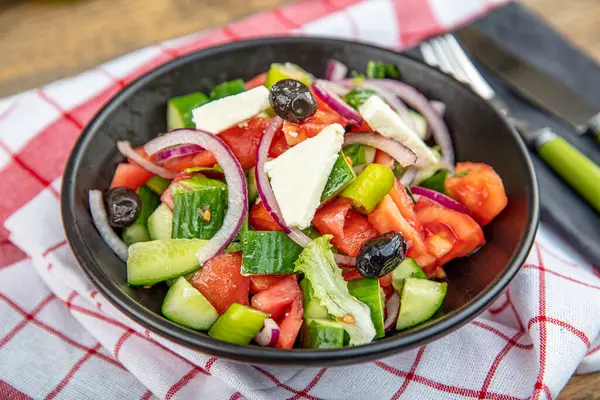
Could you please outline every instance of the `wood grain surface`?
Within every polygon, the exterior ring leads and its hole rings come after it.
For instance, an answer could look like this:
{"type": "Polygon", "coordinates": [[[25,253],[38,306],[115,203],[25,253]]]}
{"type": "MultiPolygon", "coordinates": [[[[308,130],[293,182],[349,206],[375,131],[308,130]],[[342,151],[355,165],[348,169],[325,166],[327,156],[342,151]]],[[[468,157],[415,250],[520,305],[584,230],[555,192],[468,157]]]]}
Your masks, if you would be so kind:
{"type": "MultiPolygon", "coordinates": [[[[108,60],[136,49],[168,39],[218,26],[252,13],[289,3],[294,0],[36,0],[0,0],[0,97],[20,92],[83,71],[108,60]]],[[[521,0],[548,20],[571,40],[600,61],[600,0],[521,0]]],[[[572,378],[559,399],[600,399],[600,373],[572,378]]]]}

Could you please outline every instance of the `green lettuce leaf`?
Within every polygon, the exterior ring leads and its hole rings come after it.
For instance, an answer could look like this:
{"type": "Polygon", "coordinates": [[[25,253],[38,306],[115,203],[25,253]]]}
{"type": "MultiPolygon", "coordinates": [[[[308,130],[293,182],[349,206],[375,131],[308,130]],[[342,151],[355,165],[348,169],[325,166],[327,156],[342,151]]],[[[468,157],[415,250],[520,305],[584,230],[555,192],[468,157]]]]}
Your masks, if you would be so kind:
{"type": "Polygon", "coordinates": [[[324,235],[311,241],[304,249],[295,263],[295,272],[301,272],[310,282],[313,289],[313,296],[327,309],[328,313],[339,319],[350,338],[350,346],[365,344],[371,342],[376,335],[376,331],[371,318],[369,307],[350,295],[346,283],[341,274],[341,270],[335,262],[329,241],[332,235],[324,235]],[[354,323],[345,323],[353,318],[354,323]]]}

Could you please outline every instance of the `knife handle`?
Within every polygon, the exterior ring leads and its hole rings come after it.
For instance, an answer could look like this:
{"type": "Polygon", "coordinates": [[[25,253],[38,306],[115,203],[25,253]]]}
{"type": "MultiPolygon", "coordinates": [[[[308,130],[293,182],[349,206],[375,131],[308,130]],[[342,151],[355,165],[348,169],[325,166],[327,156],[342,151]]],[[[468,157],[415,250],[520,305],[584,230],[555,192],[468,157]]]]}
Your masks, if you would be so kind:
{"type": "Polygon", "coordinates": [[[600,214],[600,167],[597,165],[564,139],[547,129],[542,130],[536,144],[537,151],[541,158],[573,188],[595,208],[600,214]]]}

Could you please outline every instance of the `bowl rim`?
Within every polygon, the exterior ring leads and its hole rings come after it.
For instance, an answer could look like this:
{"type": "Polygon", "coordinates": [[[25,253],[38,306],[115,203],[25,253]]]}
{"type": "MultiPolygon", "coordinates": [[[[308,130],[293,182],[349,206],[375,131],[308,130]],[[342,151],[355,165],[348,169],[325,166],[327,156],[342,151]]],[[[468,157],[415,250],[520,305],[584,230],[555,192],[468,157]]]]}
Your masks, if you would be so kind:
{"type": "Polygon", "coordinates": [[[61,211],[63,224],[69,245],[80,267],[91,281],[116,308],[135,321],[156,334],[191,349],[236,361],[270,364],[303,365],[345,365],[385,357],[401,351],[410,349],[443,336],[464,325],[485,310],[505,289],[515,276],[532,248],[539,223],[539,190],[536,175],[526,146],[504,115],[488,105],[502,120],[516,140],[520,156],[526,164],[526,173],[530,188],[527,194],[529,209],[524,233],[514,253],[503,270],[492,283],[461,307],[416,331],[381,339],[362,346],[317,350],[303,349],[285,350],[227,343],[178,325],[147,309],[116,287],[112,281],[102,273],[100,265],[95,261],[81,235],[74,213],[76,198],[74,183],[76,173],[82,160],[82,151],[108,116],[126,100],[149,81],[197,59],[218,54],[225,54],[233,50],[251,46],[288,43],[318,44],[328,43],[383,51],[430,69],[432,73],[442,75],[450,84],[459,85],[474,93],[468,86],[408,55],[371,44],[328,38],[311,36],[307,37],[278,37],[260,38],[228,43],[194,52],[166,63],[142,75],[113,96],[85,127],[73,148],[65,168],[61,193],[61,211]]]}

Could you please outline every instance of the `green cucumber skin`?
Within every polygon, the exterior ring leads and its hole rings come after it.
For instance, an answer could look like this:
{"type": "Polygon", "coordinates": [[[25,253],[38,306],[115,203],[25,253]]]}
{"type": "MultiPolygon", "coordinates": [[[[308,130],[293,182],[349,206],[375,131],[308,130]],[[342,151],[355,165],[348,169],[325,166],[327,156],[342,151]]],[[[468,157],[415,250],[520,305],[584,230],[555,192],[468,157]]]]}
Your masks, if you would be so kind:
{"type": "Polygon", "coordinates": [[[242,268],[241,273],[245,275],[256,274],[290,274],[294,273],[294,263],[297,259],[303,248],[294,242],[284,232],[270,231],[251,231],[249,230],[245,232],[243,243],[242,268]]]}
{"type": "Polygon", "coordinates": [[[168,131],[183,128],[195,128],[195,124],[192,120],[192,110],[209,102],[210,100],[205,94],[198,92],[172,98],[168,100],[167,110],[167,127],[168,131]]]}
{"type": "Polygon", "coordinates": [[[153,213],[148,219],[147,225],[149,236],[151,240],[170,239],[172,235],[173,216],[172,212],[166,204],[161,204],[153,213]]]}
{"type": "Polygon", "coordinates": [[[150,285],[194,272],[200,268],[196,255],[197,250],[206,244],[207,240],[193,239],[164,239],[133,244],[129,248],[129,254],[127,264],[127,270],[128,284],[134,286],[143,286],[150,285]]]}
{"type": "Polygon", "coordinates": [[[150,216],[158,207],[161,203],[159,196],[146,186],[140,186],[138,189],[138,195],[140,199],[141,204],[141,208],[140,213],[137,218],[135,223],[141,225],[145,227],[150,216]]]}
{"type": "Polygon", "coordinates": [[[212,101],[244,92],[246,89],[244,80],[239,79],[235,79],[235,80],[224,82],[214,87],[210,94],[210,100],[212,101]]]}
{"type": "Polygon", "coordinates": [[[261,330],[268,315],[252,308],[238,303],[233,303],[217,320],[209,330],[208,335],[216,339],[235,344],[245,345],[249,344],[257,333],[261,330]]]}
{"type": "Polygon", "coordinates": [[[174,195],[173,219],[173,225],[172,238],[187,238],[210,239],[221,228],[225,214],[225,209],[227,202],[227,192],[221,188],[217,187],[208,187],[202,190],[178,193],[174,195]],[[208,221],[203,218],[202,213],[207,209],[210,214],[208,221]]]}
{"type": "Polygon", "coordinates": [[[183,277],[179,277],[171,286],[165,297],[161,310],[164,316],[171,321],[195,330],[208,330],[218,318],[219,314],[206,298],[183,277]]]}
{"type": "Polygon", "coordinates": [[[341,348],[344,346],[344,335],[345,331],[342,325],[334,321],[321,319],[307,319],[304,324],[302,334],[302,347],[312,349],[341,348]]]}
{"type": "Polygon", "coordinates": [[[309,280],[305,278],[300,283],[300,287],[303,294],[303,302],[304,308],[303,317],[306,319],[325,319],[329,318],[329,314],[326,307],[322,306],[316,298],[314,298],[312,285],[311,285],[309,280]]]}
{"type": "Polygon", "coordinates": [[[415,278],[406,278],[401,296],[401,303],[396,328],[398,330],[406,329],[417,325],[430,319],[441,306],[447,291],[447,283],[443,282],[438,282],[415,278]]]}
{"type": "Polygon", "coordinates": [[[352,168],[348,163],[343,152],[340,152],[335,162],[327,181],[320,200],[323,202],[333,197],[338,194],[352,181],[356,178],[356,176],[352,168]]]}
{"type": "Polygon", "coordinates": [[[134,224],[123,229],[122,238],[126,245],[130,246],[135,243],[141,242],[145,242],[150,240],[149,236],[148,231],[144,225],[134,224]]]}
{"type": "Polygon", "coordinates": [[[426,275],[415,260],[409,257],[407,257],[397,266],[392,273],[392,284],[395,289],[401,294],[405,278],[427,279],[426,275]]]}
{"type": "Polygon", "coordinates": [[[421,182],[419,186],[434,190],[440,193],[445,194],[446,190],[445,189],[445,183],[446,179],[450,176],[450,172],[447,170],[440,170],[430,177],[421,182]]]}
{"type": "Polygon", "coordinates": [[[254,203],[258,197],[258,192],[256,179],[255,172],[255,167],[252,167],[248,172],[247,177],[248,197],[248,201],[250,205],[254,203]]]}
{"type": "Polygon", "coordinates": [[[368,306],[371,312],[371,318],[375,327],[376,331],[375,339],[380,338],[385,336],[384,321],[383,315],[384,305],[380,293],[379,279],[375,278],[363,278],[347,282],[349,293],[363,303],[368,306]]]}
{"type": "Polygon", "coordinates": [[[145,185],[151,190],[159,196],[161,196],[168,187],[170,185],[171,181],[167,179],[163,178],[159,176],[153,176],[147,181],[145,185]]]}

